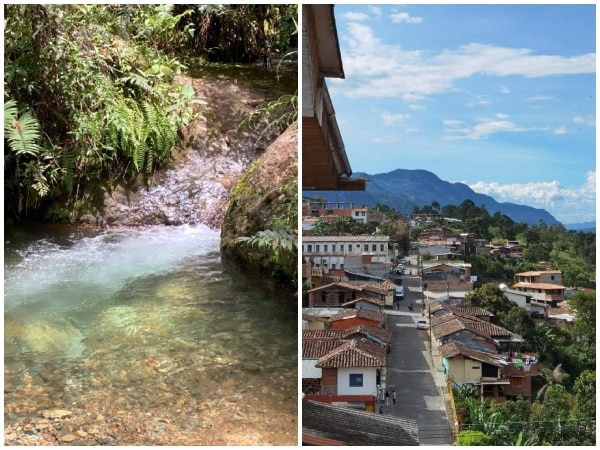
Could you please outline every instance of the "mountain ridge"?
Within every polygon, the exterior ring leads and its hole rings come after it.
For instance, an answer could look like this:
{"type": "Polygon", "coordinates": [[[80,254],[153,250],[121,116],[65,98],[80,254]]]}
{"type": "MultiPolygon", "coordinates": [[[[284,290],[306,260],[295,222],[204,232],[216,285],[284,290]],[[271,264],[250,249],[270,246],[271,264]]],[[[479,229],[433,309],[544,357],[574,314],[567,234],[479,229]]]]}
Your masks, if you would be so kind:
{"type": "MultiPolygon", "coordinates": [[[[367,178],[366,191],[335,191],[336,201],[346,201],[370,207],[377,203],[384,204],[404,213],[410,213],[415,206],[420,207],[437,202],[442,207],[448,205],[460,205],[463,201],[470,199],[478,206],[484,205],[491,215],[498,211],[506,215],[516,223],[524,222],[530,225],[536,225],[542,220],[549,226],[560,222],[544,209],[507,202],[499,202],[489,195],[477,193],[464,183],[443,181],[432,172],[422,169],[411,170],[407,169],[396,169],[390,172],[377,174],[369,174],[362,172],[353,172],[353,178],[367,178]]],[[[331,202],[332,191],[304,191],[303,195],[311,197],[322,196],[331,202]]]]}

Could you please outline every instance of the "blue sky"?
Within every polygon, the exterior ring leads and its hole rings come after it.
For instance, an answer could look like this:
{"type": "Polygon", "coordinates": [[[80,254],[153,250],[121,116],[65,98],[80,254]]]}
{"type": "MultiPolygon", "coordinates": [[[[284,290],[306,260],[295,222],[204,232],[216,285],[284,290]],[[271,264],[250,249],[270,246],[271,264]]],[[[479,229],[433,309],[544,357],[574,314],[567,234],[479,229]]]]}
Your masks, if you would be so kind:
{"type": "Polygon", "coordinates": [[[564,224],[595,220],[596,214],[596,104],[595,5],[335,5],[334,9],[346,80],[327,79],[337,118],[353,172],[384,173],[398,168],[430,170],[445,181],[467,183],[476,191],[490,195],[499,201],[508,201],[546,209],[564,224]]]}

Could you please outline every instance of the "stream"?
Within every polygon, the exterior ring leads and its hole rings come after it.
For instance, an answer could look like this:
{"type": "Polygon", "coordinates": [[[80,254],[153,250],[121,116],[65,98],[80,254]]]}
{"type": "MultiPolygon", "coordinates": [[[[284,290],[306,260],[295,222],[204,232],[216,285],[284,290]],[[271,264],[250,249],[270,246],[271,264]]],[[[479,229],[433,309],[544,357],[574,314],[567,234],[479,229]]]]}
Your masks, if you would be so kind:
{"type": "Polygon", "coordinates": [[[219,232],[203,226],[157,226],[127,229],[77,230],[39,226],[24,228],[5,227],[4,340],[4,444],[10,445],[298,445],[297,381],[298,377],[297,313],[263,291],[248,284],[242,276],[220,264],[219,232]]]}

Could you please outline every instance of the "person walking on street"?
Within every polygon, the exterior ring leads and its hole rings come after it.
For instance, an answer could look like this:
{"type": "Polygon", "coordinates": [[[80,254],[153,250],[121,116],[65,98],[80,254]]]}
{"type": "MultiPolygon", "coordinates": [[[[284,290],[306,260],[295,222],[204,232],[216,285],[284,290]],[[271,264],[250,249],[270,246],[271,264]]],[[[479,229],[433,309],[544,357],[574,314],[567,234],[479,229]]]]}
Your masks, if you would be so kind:
{"type": "Polygon", "coordinates": [[[392,393],[393,405],[397,404],[396,403],[396,392],[394,389],[392,393]]]}
{"type": "Polygon", "coordinates": [[[389,406],[389,401],[390,395],[388,390],[386,390],[385,395],[385,402],[386,406],[389,406]]]}

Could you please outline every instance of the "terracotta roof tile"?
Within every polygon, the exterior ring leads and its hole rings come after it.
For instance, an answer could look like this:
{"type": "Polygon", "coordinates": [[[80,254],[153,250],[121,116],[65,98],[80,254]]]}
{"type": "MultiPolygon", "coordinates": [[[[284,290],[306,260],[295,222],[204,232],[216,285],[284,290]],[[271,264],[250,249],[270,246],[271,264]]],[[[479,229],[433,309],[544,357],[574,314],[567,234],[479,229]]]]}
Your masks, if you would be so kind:
{"type": "Polygon", "coordinates": [[[385,318],[384,313],[372,311],[361,308],[354,308],[350,309],[346,309],[335,315],[329,318],[329,322],[344,320],[351,318],[363,318],[367,320],[374,321],[378,323],[383,323],[385,318]]]}
{"type": "Polygon", "coordinates": [[[439,349],[440,355],[446,358],[450,358],[459,355],[461,355],[474,360],[480,361],[499,367],[503,365],[499,362],[502,358],[502,355],[475,349],[458,342],[453,341],[440,346],[439,349]]]}
{"type": "Polygon", "coordinates": [[[418,422],[415,420],[373,413],[335,405],[303,400],[302,405],[302,431],[303,437],[314,439],[314,442],[335,443],[342,443],[349,446],[419,446],[418,422]]]}
{"type": "Polygon", "coordinates": [[[478,334],[486,336],[491,338],[508,337],[512,336],[510,332],[504,328],[487,322],[474,322],[470,321],[468,322],[464,322],[466,329],[470,330],[478,334]]]}
{"type": "MultiPolygon", "coordinates": [[[[302,359],[318,359],[334,350],[343,343],[340,339],[302,339],[302,359]]],[[[318,331],[316,330],[310,330],[313,331],[318,331]]]]}
{"type": "Polygon", "coordinates": [[[461,320],[454,318],[450,320],[435,326],[432,325],[431,330],[435,338],[438,340],[444,337],[455,333],[464,330],[465,328],[461,320]]]}
{"type": "Polygon", "coordinates": [[[315,367],[320,368],[364,367],[382,367],[386,365],[386,349],[384,345],[377,344],[367,339],[354,339],[350,341],[346,341],[327,354],[317,360],[315,367]]]}
{"type": "Polygon", "coordinates": [[[566,290],[566,287],[562,285],[547,283],[533,283],[519,282],[510,286],[514,289],[520,288],[525,289],[534,289],[553,290],[551,289],[560,290],[566,290]]]}

